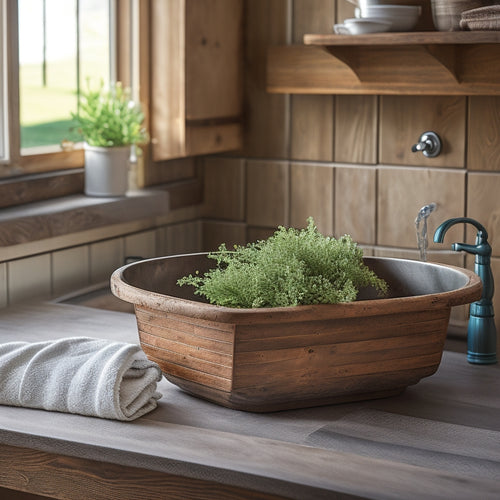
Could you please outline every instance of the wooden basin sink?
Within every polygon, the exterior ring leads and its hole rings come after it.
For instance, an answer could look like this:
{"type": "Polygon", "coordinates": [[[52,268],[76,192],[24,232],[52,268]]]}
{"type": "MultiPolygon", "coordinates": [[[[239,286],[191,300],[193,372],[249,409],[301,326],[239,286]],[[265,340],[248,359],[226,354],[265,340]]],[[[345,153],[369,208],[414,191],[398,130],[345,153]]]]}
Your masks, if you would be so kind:
{"type": "Polygon", "coordinates": [[[238,309],[210,305],[194,294],[192,287],[176,285],[177,279],[196,270],[204,272],[215,264],[204,254],[191,254],[151,259],[133,263],[116,270],[111,277],[111,290],[117,297],[134,304],[141,346],[148,357],[159,364],[168,380],[191,394],[234,409],[262,412],[392,396],[435,372],[440,363],[452,306],[470,303],[480,298],[482,286],[478,275],[462,268],[400,259],[366,257],[364,262],[390,285],[390,297],[379,299],[373,290],[362,290],[356,302],[342,304],[253,309],[238,309]]]}

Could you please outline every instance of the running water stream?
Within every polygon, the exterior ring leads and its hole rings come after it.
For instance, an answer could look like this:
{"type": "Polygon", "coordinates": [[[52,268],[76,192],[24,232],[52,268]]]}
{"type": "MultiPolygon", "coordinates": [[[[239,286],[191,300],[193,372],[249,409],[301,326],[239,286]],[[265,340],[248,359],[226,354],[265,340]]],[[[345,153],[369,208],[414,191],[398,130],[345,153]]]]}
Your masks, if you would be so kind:
{"type": "Polygon", "coordinates": [[[415,223],[417,239],[417,243],[420,254],[420,259],[424,262],[426,262],[427,258],[428,238],[427,227],[427,220],[430,215],[437,207],[436,203],[433,202],[424,206],[420,209],[416,218],[415,223]]]}

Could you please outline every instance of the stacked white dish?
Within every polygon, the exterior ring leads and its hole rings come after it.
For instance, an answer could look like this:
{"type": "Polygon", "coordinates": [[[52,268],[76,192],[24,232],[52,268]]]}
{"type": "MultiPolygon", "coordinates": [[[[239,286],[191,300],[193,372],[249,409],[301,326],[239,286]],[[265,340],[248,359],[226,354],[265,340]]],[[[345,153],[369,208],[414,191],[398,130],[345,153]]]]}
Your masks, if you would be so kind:
{"type": "Polygon", "coordinates": [[[408,5],[382,5],[365,2],[361,2],[359,7],[355,9],[355,17],[361,19],[367,19],[387,22],[391,23],[388,31],[411,31],[416,25],[421,13],[421,7],[408,5]]]}
{"type": "Polygon", "coordinates": [[[391,22],[380,20],[376,18],[352,18],[350,19],[346,19],[343,24],[335,24],[333,29],[336,34],[347,34],[356,35],[388,31],[391,27],[391,22]]]}
{"type": "Polygon", "coordinates": [[[349,34],[356,35],[370,33],[389,31],[393,32],[410,31],[415,27],[421,13],[421,7],[410,5],[392,5],[380,4],[381,0],[359,0],[356,2],[349,0],[359,5],[355,10],[355,19],[346,19],[343,24],[338,24],[334,25],[334,32],[338,34],[349,34]]]}

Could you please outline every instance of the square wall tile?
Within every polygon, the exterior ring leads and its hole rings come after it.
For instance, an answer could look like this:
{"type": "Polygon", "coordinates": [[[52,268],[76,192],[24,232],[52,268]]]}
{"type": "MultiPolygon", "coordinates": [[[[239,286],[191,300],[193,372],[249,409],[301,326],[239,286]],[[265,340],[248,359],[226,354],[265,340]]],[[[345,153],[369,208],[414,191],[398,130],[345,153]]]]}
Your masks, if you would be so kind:
{"type": "Polygon", "coordinates": [[[349,167],[337,167],[335,171],[335,234],[338,238],[344,234],[349,234],[358,243],[375,244],[376,200],[376,172],[375,168],[349,167]]]}
{"type": "Polygon", "coordinates": [[[9,304],[13,304],[36,298],[48,298],[51,293],[51,262],[50,253],[36,256],[7,262],[8,284],[8,300],[9,304]]]}
{"type": "Polygon", "coordinates": [[[499,138],[500,122],[500,96],[470,96],[469,101],[468,142],[467,155],[467,167],[469,170],[494,171],[500,172],[500,142],[499,138]]]}
{"type": "Polygon", "coordinates": [[[247,223],[251,225],[276,228],[279,225],[287,225],[289,220],[288,210],[289,206],[289,166],[287,162],[271,161],[248,161],[246,175],[247,179],[246,188],[247,186],[246,201],[247,223]]]}
{"type": "Polygon", "coordinates": [[[332,26],[335,21],[336,0],[294,0],[293,5],[292,19],[293,23],[293,30],[292,37],[293,43],[302,43],[304,34],[309,33],[327,33],[332,30],[332,26]]]}
{"type": "Polygon", "coordinates": [[[170,225],[165,228],[165,255],[173,255],[197,252],[201,251],[202,247],[202,241],[201,222],[197,221],[191,221],[193,222],[188,222],[170,225]]]}
{"type": "Polygon", "coordinates": [[[213,157],[204,159],[204,216],[211,218],[217,218],[232,221],[243,221],[245,217],[245,164],[244,160],[238,159],[213,157]]]}
{"type": "Polygon", "coordinates": [[[449,249],[452,243],[463,238],[464,227],[456,226],[451,228],[446,235],[445,244],[437,244],[432,241],[434,232],[439,224],[449,218],[464,216],[465,212],[465,172],[454,170],[432,169],[394,168],[380,168],[378,174],[377,243],[383,246],[403,247],[413,249],[418,249],[416,234],[415,220],[421,208],[426,205],[433,202],[437,204],[437,209],[429,216],[427,225],[429,248],[442,250],[449,249]]]}
{"type": "Polygon", "coordinates": [[[308,217],[312,216],[320,232],[327,235],[333,235],[333,209],[334,187],[334,170],[333,166],[296,163],[292,163],[290,167],[290,226],[298,228],[302,228],[307,226],[307,221],[308,217]]]}
{"type": "Polygon", "coordinates": [[[377,164],[377,137],[378,103],[376,96],[353,95],[337,95],[335,102],[335,134],[334,157],[336,162],[364,164],[377,164]]]}
{"type": "Polygon", "coordinates": [[[51,253],[52,254],[52,272],[53,294],[56,296],[83,288],[89,284],[89,271],[90,267],[89,262],[89,246],[80,246],[51,253]]]}
{"type": "Polygon", "coordinates": [[[291,98],[291,129],[290,158],[296,160],[320,161],[333,162],[333,146],[334,104],[334,100],[333,96],[327,95],[293,95],[291,98]]]}
{"type": "Polygon", "coordinates": [[[429,167],[456,167],[463,168],[465,163],[466,115],[466,96],[380,96],[379,158],[379,163],[395,165],[419,165],[429,167]],[[420,152],[413,153],[411,149],[425,131],[434,131],[439,135],[442,141],[442,150],[439,156],[432,158],[427,158],[420,152]]]}
{"type": "Polygon", "coordinates": [[[244,156],[258,158],[285,158],[288,151],[289,96],[266,93],[266,71],[267,51],[269,46],[290,43],[290,34],[291,2],[285,1],[253,0],[245,3],[245,38],[244,42],[245,78],[245,86],[244,91],[246,104],[244,156]]]}
{"type": "Polygon", "coordinates": [[[8,303],[7,286],[7,264],[5,263],[0,263],[0,307],[6,307],[8,303]]]}
{"type": "Polygon", "coordinates": [[[277,228],[266,228],[252,227],[248,227],[246,232],[247,234],[247,242],[255,242],[259,240],[264,240],[268,238],[274,234],[277,228]]]}
{"type": "Polygon", "coordinates": [[[215,221],[203,221],[202,225],[203,237],[203,251],[213,251],[217,250],[220,244],[224,243],[229,250],[235,246],[233,245],[246,245],[246,224],[242,223],[221,222],[215,221]]]}
{"type": "MultiPolygon", "coordinates": [[[[485,227],[488,234],[488,240],[492,248],[492,255],[500,258],[500,174],[492,173],[469,173],[468,177],[467,210],[468,216],[476,220],[485,227]]],[[[472,225],[467,225],[467,240],[472,244],[475,240],[476,230],[472,225]]]]}
{"type": "Polygon", "coordinates": [[[129,235],[124,238],[124,260],[128,257],[134,257],[151,258],[156,256],[156,230],[151,230],[129,235]]]}
{"type": "Polygon", "coordinates": [[[124,265],[124,244],[122,238],[114,238],[116,239],[107,240],[91,244],[90,247],[90,275],[92,284],[109,281],[110,277],[114,270],[124,265]]]}

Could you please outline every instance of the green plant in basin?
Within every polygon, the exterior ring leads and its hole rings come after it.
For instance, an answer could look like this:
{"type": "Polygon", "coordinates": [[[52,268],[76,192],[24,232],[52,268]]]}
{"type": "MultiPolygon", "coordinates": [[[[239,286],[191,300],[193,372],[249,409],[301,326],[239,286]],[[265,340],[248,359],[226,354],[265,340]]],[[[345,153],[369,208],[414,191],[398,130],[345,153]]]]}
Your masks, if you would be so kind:
{"type": "Polygon", "coordinates": [[[199,273],[181,278],[178,282],[179,286],[190,285],[195,287],[195,294],[203,296],[213,304],[230,307],[243,308],[282,307],[312,304],[331,304],[354,301],[360,288],[373,285],[381,294],[387,293],[387,284],[364,264],[362,251],[348,234],[337,239],[323,236],[318,230],[313,219],[309,217],[307,228],[300,230],[280,227],[269,239],[228,250],[223,243],[217,252],[212,252],[208,256],[217,262],[217,266],[200,277],[199,273]]]}

